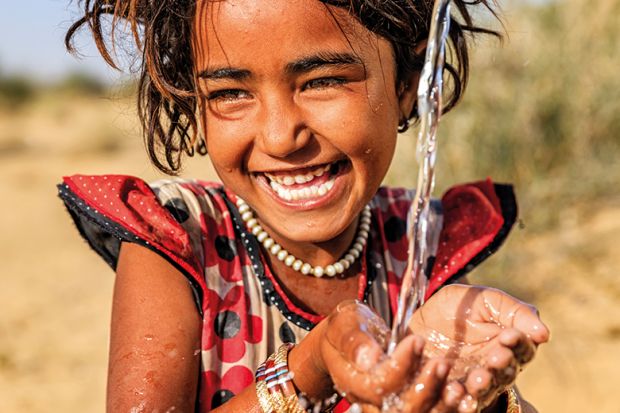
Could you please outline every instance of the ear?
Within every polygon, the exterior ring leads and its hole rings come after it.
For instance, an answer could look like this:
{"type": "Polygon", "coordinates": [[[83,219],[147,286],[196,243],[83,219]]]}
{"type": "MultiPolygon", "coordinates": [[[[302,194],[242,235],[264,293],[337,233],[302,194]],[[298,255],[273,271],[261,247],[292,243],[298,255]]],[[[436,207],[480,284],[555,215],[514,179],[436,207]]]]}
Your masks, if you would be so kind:
{"type": "MultiPolygon", "coordinates": [[[[404,117],[410,118],[415,104],[417,100],[417,93],[420,76],[420,71],[415,71],[406,76],[405,78],[400,80],[398,87],[399,108],[401,116],[404,117]]],[[[416,45],[415,54],[422,63],[424,60],[426,51],[427,41],[425,40],[416,45]]]]}
{"type": "Polygon", "coordinates": [[[401,119],[411,117],[414,106],[417,100],[417,92],[420,74],[419,72],[414,72],[407,76],[407,78],[401,80],[398,87],[398,94],[399,108],[401,119]]]}

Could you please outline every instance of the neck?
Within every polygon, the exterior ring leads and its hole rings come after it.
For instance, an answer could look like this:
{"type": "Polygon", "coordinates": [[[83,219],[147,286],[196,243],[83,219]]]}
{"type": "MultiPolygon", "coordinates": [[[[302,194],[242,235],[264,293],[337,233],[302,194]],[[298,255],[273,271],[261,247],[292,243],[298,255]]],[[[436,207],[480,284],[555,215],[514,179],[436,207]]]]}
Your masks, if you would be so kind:
{"type": "Polygon", "coordinates": [[[337,236],[329,240],[320,242],[295,242],[284,238],[278,232],[267,226],[259,219],[265,230],[274,240],[290,253],[313,266],[324,266],[332,264],[342,258],[345,253],[349,250],[357,233],[359,215],[344,231],[337,236]]]}

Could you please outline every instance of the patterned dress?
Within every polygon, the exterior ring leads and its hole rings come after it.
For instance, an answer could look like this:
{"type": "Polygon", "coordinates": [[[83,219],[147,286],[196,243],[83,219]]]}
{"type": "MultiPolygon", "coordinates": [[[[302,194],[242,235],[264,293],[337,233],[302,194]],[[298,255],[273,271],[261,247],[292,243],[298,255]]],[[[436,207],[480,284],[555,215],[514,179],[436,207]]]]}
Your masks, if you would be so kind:
{"type": "MultiPolygon", "coordinates": [[[[300,309],[287,297],[266,263],[264,253],[255,237],[247,231],[235,206],[236,196],[219,184],[194,180],[163,180],[150,185],[135,177],[117,175],[89,176],[77,175],[65,178],[59,186],[59,193],[81,234],[95,251],[114,269],[117,263],[121,241],[134,242],[151,249],[166,259],[187,277],[203,320],[201,350],[202,362],[197,411],[207,412],[221,405],[253,382],[253,371],[284,342],[299,342],[323,317],[300,309]]],[[[432,203],[430,242],[433,247],[428,295],[466,273],[496,250],[506,237],[516,218],[516,205],[511,187],[486,181],[453,187],[443,198],[432,203]]],[[[381,187],[371,202],[372,223],[368,242],[362,255],[363,276],[359,280],[358,299],[368,303],[389,323],[396,308],[396,299],[407,256],[406,217],[413,195],[411,190],[381,187]]],[[[341,403],[334,411],[346,411],[346,403],[341,403]]]]}

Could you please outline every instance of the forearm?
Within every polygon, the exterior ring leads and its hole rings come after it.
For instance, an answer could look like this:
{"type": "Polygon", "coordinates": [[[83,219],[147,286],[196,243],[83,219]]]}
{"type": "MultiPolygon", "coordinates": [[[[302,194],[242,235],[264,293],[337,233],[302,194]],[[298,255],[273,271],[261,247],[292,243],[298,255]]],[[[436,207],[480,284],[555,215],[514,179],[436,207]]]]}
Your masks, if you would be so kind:
{"type": "Polygon", "coordinates": [[[246,412],[251,413],[262,413],[262,410],[257,398],[256,391],[256,385],[253,383],[247,387],[240,393],[226,402],[225,404],[211,411],[213,413],[222,413],[227,412],[235,413],[237,412],[242,413],[246,412]]]}

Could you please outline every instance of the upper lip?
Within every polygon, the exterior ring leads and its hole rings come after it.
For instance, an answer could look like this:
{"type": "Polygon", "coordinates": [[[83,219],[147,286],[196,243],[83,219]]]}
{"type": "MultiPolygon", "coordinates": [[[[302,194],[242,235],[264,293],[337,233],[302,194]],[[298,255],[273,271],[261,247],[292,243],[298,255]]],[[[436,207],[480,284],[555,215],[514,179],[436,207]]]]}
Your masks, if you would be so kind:
{"type": "Polygon", "coordinates": [[[254,171],[253,173],[258,174],[302,174],[308,171],[323,167],[327,165],[331,165],[341,161],[342,160],[335,160],[333,161],[318,163],[311,165],[298,166],[292,167],[271,169],[267,170],[254,171]]]}

